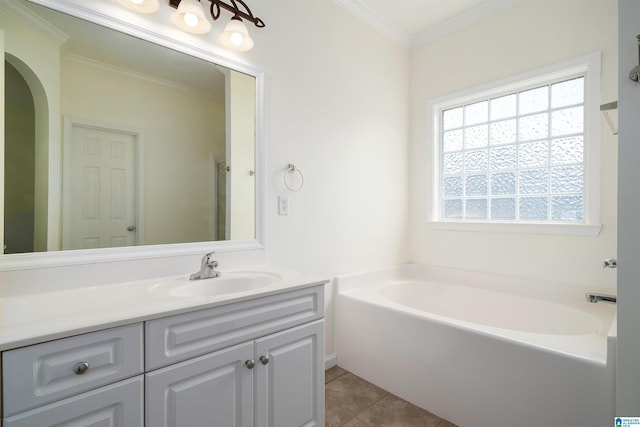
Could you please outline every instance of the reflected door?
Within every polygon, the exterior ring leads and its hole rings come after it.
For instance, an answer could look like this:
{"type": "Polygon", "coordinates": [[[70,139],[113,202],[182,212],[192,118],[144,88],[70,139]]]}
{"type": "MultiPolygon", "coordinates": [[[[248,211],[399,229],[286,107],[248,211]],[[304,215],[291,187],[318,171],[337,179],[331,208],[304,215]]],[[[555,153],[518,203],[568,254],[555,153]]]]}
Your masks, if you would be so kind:
{"type": "Polygon", "coordinates": [[[74,125],[71,129],[71,142],[69,160],[68,169],[70,183],[69,192],[65,197],[65,208],[63,212],[63,249],[82,249],[129,246],[135,245],[137,233],[136,224],[136,167],[137,139],[136,135],[98,128],[78,126],[74,125]]]}

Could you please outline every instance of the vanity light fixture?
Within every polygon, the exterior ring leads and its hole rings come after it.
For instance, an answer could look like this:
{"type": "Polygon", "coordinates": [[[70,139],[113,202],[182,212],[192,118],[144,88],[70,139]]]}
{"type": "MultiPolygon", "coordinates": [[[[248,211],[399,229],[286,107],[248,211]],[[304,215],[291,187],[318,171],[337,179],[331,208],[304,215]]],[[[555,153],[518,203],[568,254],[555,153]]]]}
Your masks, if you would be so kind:
{"type": "Polygon", "coordinates": [[[171,17],[172,23],[184,31],[197,34],[201,34],[208,33],[211,29],[211,25],[205,16],[204,9],[199,0],[183,0],[180,1],[176,11],[171,17]]]}
{"type": "Polygon", "coordinates": [[[125,7],[140,13],[155,13],[159,8],[159,4],[158,0],[116,0],[117,2],[125,7]]]}
{"type": "MultiPolygon", "coordinates": [[[[243,20],[251,22],[258,28],[266,27],[264,23],[261,19],[254,16],[248,6],[241,0],[229,0],[230,4],[225,3],[223,0],[202,0],[211,2],[209,9],[212,19],[216,20],[220,17],[221,9],[225,9],[233,14],[231,20],[226,26],[224,31],[220,37],[220,41],[226,48],[237,51],[248,51],[253,47],[254,43],[243,20]],[[239,8],[238,4],[242,6],[243,10],[239,8]]],[[[204,16],[204,10],[199,0],[169,0],[169,5],[177,9],[172,18],[172,22],[180,28],[186,31],[194,33],[205,33],[209,31],[211,26],[204,16]]]]}

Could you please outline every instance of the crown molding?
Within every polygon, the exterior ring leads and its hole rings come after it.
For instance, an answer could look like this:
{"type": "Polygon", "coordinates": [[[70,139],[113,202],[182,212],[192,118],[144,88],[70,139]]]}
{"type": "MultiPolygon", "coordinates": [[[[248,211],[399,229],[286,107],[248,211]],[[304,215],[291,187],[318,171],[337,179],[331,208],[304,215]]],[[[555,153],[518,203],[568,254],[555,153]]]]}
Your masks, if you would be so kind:
{"type": "Polygon", "coordinates": [[[391,39],[408,48],[414,48],[424,45],[504,11],[522,2],[524,0],[491,0],[457,15],[452,18],[413,35],[389,19],[381,12],[370,7],[365,0],[333,0],[339,5],[370,25],[391,39]]]}
{"type": "Polygon", "coordinates": [[[524,0],[491,0],[466,11],[452,18],[418,33],[413,36],[411,42],[411,47],[414,48],[427,44],[464,28],[472,25],[509,9],[521,3],[524,0]]]}
{"type": "Polygon", "coordinates": [[[60,46],[69,40],[70,37],[65,33],[25,7],[15,0],[2,0],[0,3],[0,9],[12,15],[19,20],[32,29],[38,32],[56,44],[60,46]]]}
{"type": "Polygon", "coordinates": [[[411,47],[412,41],[412,37],[410,33],[402,28],[398,25],[390,20],[382,13],[368,6],[364,0],[335,0],[333,1],[354,15],[378,30],[389,38],[406,47],[411,47]]]}

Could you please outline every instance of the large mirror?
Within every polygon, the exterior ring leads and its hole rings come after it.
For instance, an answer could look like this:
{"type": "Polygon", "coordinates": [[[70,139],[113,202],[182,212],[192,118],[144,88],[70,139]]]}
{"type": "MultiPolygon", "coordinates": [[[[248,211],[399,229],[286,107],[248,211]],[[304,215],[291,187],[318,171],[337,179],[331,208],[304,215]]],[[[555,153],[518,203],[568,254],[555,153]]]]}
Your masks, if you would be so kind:
{"type": "Polygon", "coordinates": [[[257,242],[259,231],[256,212],[256,145],[257,101],[256,73],[234,69],[151,42],[23,0],[2,0],[0,7],[0,27],[4,33],[4,189],[1,199],[3,259],[11,254],[218,241],[257,242]]]}

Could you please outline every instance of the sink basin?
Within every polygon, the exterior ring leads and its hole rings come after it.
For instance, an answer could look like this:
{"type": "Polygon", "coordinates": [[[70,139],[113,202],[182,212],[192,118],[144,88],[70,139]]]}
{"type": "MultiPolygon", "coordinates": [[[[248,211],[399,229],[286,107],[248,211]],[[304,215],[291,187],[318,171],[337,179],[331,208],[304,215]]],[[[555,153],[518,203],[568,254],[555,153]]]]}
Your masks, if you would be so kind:
{"type": "Polygon", "coordinates": [[[191,281],[183,279],[163,283],[161,288],[167,290],[169,295],[179,297],[188,297],[217,296],[255,290],[266,287],[275,283],[280,279],[279,275],[270,273],[260,272],[234,272],[232,273],[222,273],[221,277],[191,281]]]}

